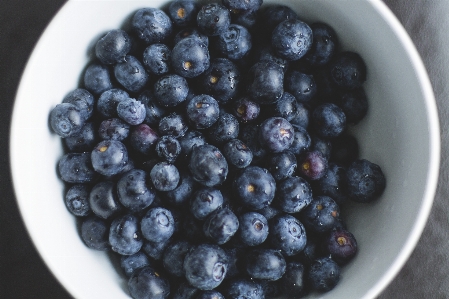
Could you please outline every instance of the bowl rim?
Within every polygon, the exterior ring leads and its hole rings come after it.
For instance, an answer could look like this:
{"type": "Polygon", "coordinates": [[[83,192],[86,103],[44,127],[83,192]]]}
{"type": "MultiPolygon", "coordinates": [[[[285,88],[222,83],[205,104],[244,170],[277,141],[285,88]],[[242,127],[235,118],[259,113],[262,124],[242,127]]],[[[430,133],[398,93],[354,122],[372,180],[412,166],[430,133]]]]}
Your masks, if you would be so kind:
{"type": "MultiPolygon", "coordinates": [[[[382,19],[387,23],[404,48],[415,70],[424,97],[427,117],[429,121],[428,125],[429,135],[429,162],[427,172],[428,174],[424,192],[421,201],[421,208],[405,242],[396,257],[394,262],[377,282],[368,291],[363,298],[374,298],[380,294],[396,276],[407,261],[415,248],[421,236],[429,217],[432,207],[437,188],[441,155],[440,125],[437,106],[431,82],[424,64],[411,38],[403,26],[394,14],[382,0],[366,0],[379,14],[382,19]]],[[[56,16],[73,2],[85,2],[90,0],[71,0],[62,5],[55,14],[40,35],[38,40],[28,58],[25,67],[22,72],[20,81],[16,90],[10,125],[9,140],[10,141],[9,150],[10,162],[9,160],[10,173],[15,197],[22,221],[25,225],[29,237],[32,241],[32,243],[47,268],[61,285],[68,292],[72,294],[71,290],[64,282],[61,277],[55,275],[56,272],[49,261],[50,257],[45,254],[45,250],[39,244],[29,229],[31,223],[25,216],[23,212],[25,208],[22,201],[18,199],[17,185],[20,175],[16,170],[15,164],[17,164],[15,152],[16,145],[13,135],[14,131],[17,126],[17,99],[20,95],[23,87],[23,78],[29,69],[28,67],[30,62],[34,56],[35,50],[40,44],[44,35],[52,24],[56,16]]],[[[110,1],[108,0],[94,0],[97,1],[110,1]]]]}

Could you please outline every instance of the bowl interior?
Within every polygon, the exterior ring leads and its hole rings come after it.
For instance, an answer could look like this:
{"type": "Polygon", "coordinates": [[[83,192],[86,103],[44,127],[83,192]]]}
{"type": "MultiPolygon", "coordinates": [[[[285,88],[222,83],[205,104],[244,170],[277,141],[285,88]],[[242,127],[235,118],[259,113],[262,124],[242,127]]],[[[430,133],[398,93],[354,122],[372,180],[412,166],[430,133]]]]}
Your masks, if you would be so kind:
{"type": "MultiPolygon", "coordinates": [[[[322,21],[335,27],[344,49],[360,52],[368,67],[368,79],[365,86],[370,102],[369,114],[354,130],[361,147],[361,156],[381,166],[387,178],[387,190],[377,202],[366,205],[351,205],[348,209],[348,226],[357,238],[360,249],[357,258],[343,270],[341,283],[331,292],[319,298],[373,298],[383,289],[399,270],[415,246],[427,219],[432,203],[438,174],[439,154],[439,127],[434,98],[425,70],[413,45],[397,20],[381,1],[343,0],[339,1],[318,0],[276,1],[291,6],[305,22],[322,21]]],[[[24,220],[34,244],[53,273],[75,298],[128,298],[126,284],[106,254],[88,249],[80,239],[75,219],[67,210],[63,201],[63,185],[56,175],[56,165],[62,154],[60,138],[50,133],[48,122],[49,111],[70,91],[77,87],[81,73],[90,58],[88,50],[102,33],[122,26],[124,21],[137,9],[143,7],[161,7],[166,1],[70,1],[59,11],[42,36],[27,65],[16,97],[11,130],[11,167],[16,196],[24,220]]]]}

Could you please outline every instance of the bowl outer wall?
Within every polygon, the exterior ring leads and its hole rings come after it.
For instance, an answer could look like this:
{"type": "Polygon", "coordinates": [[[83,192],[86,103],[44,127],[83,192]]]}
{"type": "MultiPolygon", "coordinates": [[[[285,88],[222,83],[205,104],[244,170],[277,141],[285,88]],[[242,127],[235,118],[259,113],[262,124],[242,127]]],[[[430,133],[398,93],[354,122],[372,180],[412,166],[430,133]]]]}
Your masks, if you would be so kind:
{"type": "MultiPolygon", "coordinates": [[[[381,165],[387,177],[387,189],[379,201],[366,205],[351,205],[348,209],[348,226],[357,238],[360,248],[357,258],[343,270],[341,283],[330,293],[310,297],[329,298],[375,298],[399,271],[415,247],[427,220],[432,204],[438,177],[440,143],[438,117],[432,89],[423,64],[412,42],[396,18],[381,1],[340,0],[336,1],[319,0],[283,1],[296,10],[301,18],[309,22],[320,20],[328,23],[336,29],[344,49],[357,51],[363,56],[368,66],[368,79],[365,87],[371,104],[368,117],[352,130],[360,141],[362,157],[381,165]]],[[[81,73],[90,58],[87,48],[91,48],[100,35],[108,30],[118,28],[131,13],[141,7],[160,7],[164,1],[85,1],[79,0],[66,3],[49,25],[39,41],[29,60],[19,87],[14,108],[11,129],[11,169],[17,201],[24,221],[35,246],[50,269],[65,288],[76,298],[128,298],[126,284],[107,254],[88,249],[80,239],[75,219],[66,209],[63,200],[64,188],[55,171],[57,163],[63,153],[60,138],[51,133],[48,124],[49,111],[70,91],[77,88],[81,73]]]]}

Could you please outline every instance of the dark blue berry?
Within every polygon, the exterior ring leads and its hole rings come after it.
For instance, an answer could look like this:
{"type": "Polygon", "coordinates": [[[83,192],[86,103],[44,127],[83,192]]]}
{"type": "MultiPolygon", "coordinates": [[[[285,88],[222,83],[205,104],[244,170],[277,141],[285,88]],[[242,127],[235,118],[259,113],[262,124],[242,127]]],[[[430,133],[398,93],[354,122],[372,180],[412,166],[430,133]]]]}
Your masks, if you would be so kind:
{"type": "Polygon", "coordinates": [[[142,249],[149,257],[157,261],[160,261],[166,248],[170,243],[171,239],[169,239],[162,242],[154,242],[146,240],[144,240],[144,245],[143,243],[142,249]]]}
{"type": "Polygon", "coordinates": [[[276,28],[277,25],[286,20],[298,19],[298,15],[290,7],[283,5],[276,4],[267,7],[264,11],[261,17],[264,21],[263,25],[269,35],[271,35],[272,31],[276,28]]]}
{"type": "Polygon", "coordinates": [[[117,63],[114,67],[114,73],[115,77],[120,84],[127,90],[131,92],[140,92],[147,83],[149,79],[149,76],[141,62],[133,56],[127,55],[124,61],[117,63]]]}
{"type": "Polygon", "coordinates": [[[281,97],[284,91],[283,85],[284,81],[284,73],[282,68],[277,63],[269,61],[261,61],[253,65],[250,69],[247,78],[247,90],[249,95],[252,99],[260,104],[272,104],[277,102],[281,97]]]}
{"type": "Polygon", "coordinates": [[[180,181],[178,185],[175,189],[165,192],[164,197],[167,201],[169,203],[174,206],[187,206],[192,195],[197,186],[197,182],[193,178],[191,174],[186,170],[180,170],[180,181]]]}
{"type": "Polygon", "coordinates": [[[366,80],[367,74],[367,68],[365,63],[362,57],[357,53],[349,51],[343,51],[345,52],[338,53],[333,60],[329,65],[330,77],[333,83],[334,83],[339,87],[343,89],[350,90],[360,88],[366,80]]]}
{"type": "Polygon", "coordinates": [[[250,209],[258,210],[270,205],[275,195],[276,185],[275,181],[271,174],[265,169],[255,166],[249,166],[242,171],[235,179],[233,183],[233,187],[236,196],[242,205],[250,209]]]}
{"type": "Polygon", "coordinates": [[[356,254],[358,250],[357,242],[353,234],[345,229],[341,228],[336,229],[331,231],[327,237],[324,242],[326,250],[330,255],[332,259],[340,265],[344,265],[353,259],[356,254]]]}
{"type": "Polygon", "coordinates": [[[311,139],[311,145],[310,150],[312,151],[316,151],[320,152],[323,156],[324,159],[329,160],[331,156],[332,148],[332,142],[316,135],[317,134],[312,134],[310,135],[311,139]]]}
{"type": "Polygon", "coordinates": [[[223,202],[223,197],[219,189],[212,188],[208,187],[204,187],[195,191],[190,201],[190,211],[194,217],[200,220],[204,220],[210,214],[222,206],[223,202]]]}
{"type": "Polygon", "coordinates": [[[317,180],[321,178],[326,174],[328,166],[328,162],[322,154],[318,151],[307,151],[299,157],[298,162],[298,170],[299,174],[310,180],[317,180]]]}
{"type": "Polygon", "coordinates": [[[108,31],[105,35],[98,40],[95,46],[95,53],[97,58],[104,64],[113,64],[125,61],[125,57],[131,49],[131,39],[126,31],[118,29],[108,31]]]}
{"type": "Polygon", "coordinates": [[[113,140],[122,141],[128,137],[130,130],[130,125],[126,122],[118,118],[113,118],[102,121],[98,130],[98,134],[101,139],[106,140],[113,140]]]}
{"type": "Polygon", "coordinates": [[[189,92],[189,87],[186,79],[178,75],[174,74],[168,74],[158,79],[154,85],[154,94],[156,98],[158,104],[164,107],[174,107],[185,101],[189,92]]]}
{"type": "Polygon", "coordinates": [[[278,208],[287,213],[295,213],[299,212],[312,202],[312,189],[308,182],[304,178],[293,176],[295,177],[289,177],[277,183],[277,187],[276,196],[275,202],[278,208]]]}
{"type": "Polygon", "coordinates": [[[147,185],[147,174],[145,171],[138,169],[133,169],[122,175],[122,176],[117,182],[117,191],[118,197],[121,203],[127,208],[134,212],[141,211],[151,205],[151,204],[156,196],[155,190],[147,185]]]}
{"type": "Polygon", "coordinates": [[[258,61],[268,61],[276,63],[283,69],[284,73],[289,69],[289,61],[285,59],[279,57],[275,54],[271,45],[267,45],[265,46],[264,46],[258,50],[255,51],[257,51],[256,56],[258,61]]]}
{"type": "Polygon", "coordinates": [[[354,125],[360,122],[366,115],[368,111],[369,105],[365,90],[361,87],[353,90],[342,92],[340,96],[336,97],[334,103],[342,109],[345,114],[347,119],[347,123],[354,125]]]}
{"type": "Polygon", "coordinates": [[[163,136],[157,141],[156,146],[156,152],[160,158],[170,163],[173,163],[176,159],[180,153],[181,149],[180,143],[177,139],[170,135],[167,135],[163,136]]]}
{"type": "Polygon", "coordinates": [[[311,117],[311,121],[314,129],[317,134],[323,138],[333,138],[337,137],[342,134],[346,127],[346,116],[341,108],[334,104],[330,103],[325,103],[315,108],[312,113],[311,117]]]}
{"type": "Polygon", "coordinates": [[[186,256],[183,264],[187,281],[193,286],[201,290],[211,290],[220,285],[227,273],[228,263],[227,256],[224,250],[216,245],[202,244],[193,248],[186,256]]]}
{"type": "Polygon", "coordinates": [[[101,181],[93,186],[91,191],[89,195],[89,203],[92,210],[98,217],[105,219],[109,219],[118,214],[122,209],[122,207],[119,201],[116,191],[116,184],[111,181],[101,181]]]}
{"type": "Polygon", "coordinates": [[[189,27],[179,31],[175,36],[172,42],[176,45],[180,40],[191,37],[200,39],[200,40],[207,48],[209,45],[209,40],[208,36],[204,34],[197,29],[197,27],[189,27]]]}
{"type": "Polygon", "coordinates": [[[155,299],[164,299],[169,297],[170,291],[170,285],[168,280],[164,278],[161,274],[148,265],[144,267],[139,269],[133,273],[128,282],[128,287],[132,298],[137,299],[146,299],[150,298],[155,299]]]}
{"type": "Polygon", "coordinates": [[[253,154],[253,159],[252,163],[254,164],[259,163],[265,158],[267,154],[267,150],[263,147],[261,145],[258,138],[259,134],[259,129],[261,128],[257,125],[253,124],[249,124],[249,125],[244,126],[241,131],[239,138],[240,139],[248,146],[253,154]]]}
{"type": "Polygon", "coordinates": [[[137,98],[137,100],[144,104],[146,110],[146,114],[145,118],[144,123],[148,125],[154,126],[156,127],[161,119],[167,114],[166,109],[159,104],[153,92],[149,90],[144,90],[137,98]]]}
{"type": "Polygon", "coordinates": [[[225,180],[227,176],[228,172],[228,165],[226,160],[221,152],[216,147],[211,145],[205,144],[193,148],[188,167],[193,176],[195,180],[205,186],[211,187],[222,184],[225,180]]]}
{"type": "Polygon", "coordinates": [[[174,220],[172,214],[169,210],[160,207],[158,208],[153,208],[147,211],[147,213],[142,217],[141,224],[141,229],[143,237],[148,240],[152,242],[163,242],[169,239],[173,235],[174,231],[174,220]]]}
{"type": "Polygon", "coordinates": [[[329,231],[337,225],[339,220],[340,212],[340,208],[333,199],[327,196],[315,196],[313,200],[307,207],[303,209],[301,215],[301,219],[306,227],[312,231],[322,233],[329,231]]]}
{"type": "Polygon", "coordinates": [[[257,209],[257,213],[259,213],[264,216],[267,220],[270,220],[276,216],[282,213],[282,211],[281,211],[275,207],[274,207],[271,205],[268,206],[262,209],[258,210],[257,209]]]}
{"type": "Polygon", "coordinates": [[[337,50],[339,44],[337,35],[333,28],[329,25],[321,22],[311,24],[311,27],[313,34],[313,42],[311,47],[308,53],[304,56],[303,60],[311,67],[318,67],[323,66],[329,63],[333,57],[337,50]]]}
{"type": "Polygon", "coordinates": [[[185,277],[185,272],[183,266],[185,256],[189,252],[193,245],[189,242],[184,240],[178,240],[168,245],[165,250],[162,259],[163,265],[165,270],[172,275],[179,277],[185,277]]]}
{"type": "Polygon", "coordinates": [[[151,180],[155,188],[160,191],[170,191],[175,189],[178,185],[180,178],[179,172],[176,166],[167,162],[162,162],[155,164],[150,173],[151,180]]]}
{"type": "Polygon", "coordinates": [[[305,268],[301,263],[293,262],[289,262],[286,267],[286,271],[282,278],[279,281],[279,283],[282,293],[289,298],[299,298],[303,297],[306,293],[306,272],[305,268]]]}
{"type": "Polygon", "coordinates": [[[90,119],[94,112],[95,98],[90,92],[85,89],[81,88],[77,88],[66,95],[61,103],[70,103],[76,106],[80,111],[84,119],[90,119]]]}
{"type": "Polygon", "coordinates": [[[273,281],[280,279],[286,270],[286,262],[280,250],[268,249],[253,249],[247,253],[245,262],[246,266],[246,271],[249,276],[254,279],[259,279],[273,281]]]}
{"type": "Polygon", "coordinates": [[[112,176],[121,172],[128,163],[128,154],[126,146],[122,142],[115,140],[104,140],[95,146],[91,153],[91,159],[93,168],[99,173],[106,176],[112,176]]]}
{"type": "Polygon", "coordinates": [[[97,102],[96,110],[105,118],[110,118],[117,117],[117,107],[120,102],[125,100],[129,98],[129,94],[125,91],[121,89],[114,88],[106,91],[101,94],[97,102]]]}
{"type": "Polygon", "coordinates": [[[276,153],[281,152],[288,149],[292,145],[294,138],[294,131],[293,127],[286,119],[279,117],[272,117],[267,119],[260,125],[259,136],[259,141],[262,146],[267,149],[267,151],[276,153]]]}
{"type": "Polygon", "coordinates": [[[331,290],[336,286],[340,279],[340,268],[331,258],[325,257],[324,258],[320,258],[314,261],[310,267],[307,273],[307,281],[312,289],[318,291],[323,292],[327,292],[331,290]]]}
{"type": "Polygon", "coordinates": [[[149,259],[147,255],[141,251],[138,252],[132,255],[122,255],[120,259],[120,266],[124,272],[127,277],[131,277],[135,271],[146,266],[151,266],[150,260],[149,259]]]}
{"type": "Polygon", "coordinates": [[[111,244],[112,250],[122,255],[131,255],[137,253],[141,249],[143,242],[140,233],[138,219],[135,215],[129,214],[125,214],[114,219],[111,224],[109,234],[109,243],[111,244]]]}
{"type": "Polygon", "coordinates": [[[223,5],[227,7],[229,10],[234,11],[242,12],[242,11],[246,12],[257,11],[261,6],[263,2],[262,0],[250,0],[246,1],[230,0],[223,0],[223,5]]]}
{"type": "Polygon", "coordinates": [[[281,250],[284,254],[288,256],[292,256],[297,254],[303,250],[306,244],[307,240],[306,231],[303,225],[299,220],[292,216],[287,214],[281,214],[271,219],[269,223],[270,231],[268,238],[270,243],[273,248],[281,250]]]}
{"type": "Polygon", "coordinates": [[[181,154],[182,159],[189,158],[193,148],[196,146],[202,145],[206,143],[206,142],[205,138],[201,132],[193,130],[189,130],[184,136],[182,136],[178,139],[180,143],[181,147],[181,154]]]}
{"type": "Polygon", "coordinates": [[[271,40],[271,44],[275,53],[280,57],[291,61],[299,59],[304,56],[311,47],[313,39],[312,29],[305,23],[297,19],[291,19],[281,22],[273,31],[271,40]]]}
{"type": "Polygon", "coordinates": [[[386,180],[380,166],[365,159],[361,159],[353,162],[348,166],[346,174],[347,178],[347,184],[348,188],[347,191],[350,198],[355,201],[365,203],[373,201],[381,196],[386,186],[386,180]]]}
{"type": "Polygon", "coordinates": [[[231,24],[224,32],[219,35],[216,41],[216,46],[220,54],[229,59],[234,60],[242,59],[248,54],[252,47],[252,43],[251,36],[247,29],[240,25],[235,24],[231,24]]]}
{"type": "Polygon", "coordinates": [[[87,90],[95,95],[99,95],[105,91],[113,88],[108,67],[104,65],[97,63],[89,65],[86,69],[84,76],[84,85],[87,90]]]}
{"type": "Polygon", "coordinates": [[[50,112],[50,124],[53,131],[61,137],[64,138],[76,135],[76,134],[80,133],[85,123],[86,119],[78,108],[74,104],[68,103],[57,104],[50,112]]]}
{"type": "Polygon", "coordinates": [[[264,299],[265,295],[263,290],[261,284],[258,283],[248,278],[236,278],[231,280],[227,283],[225,288],[223,288],[223,293],[225,298],[234,299],[244,298],[247,299],[264,299]]]}
{"type": "Polygon", "coordinates": [[[203,231],[206,237],[218,244],[221,245],[229,241],[231,238],[237,231],[239,227],[239,222],[237,216],[228,208],[220,208],[222,209],[217,209],[208,216],[204,222],[203,227],[203,231]]]}
{"type": "Polygon", "coordinates": [[[171,2],[168,8],[168,13],[172,20],[174,24],[178,26],[178,27],[182,27],[191,26],[196,24],[196,17],[199,10],[199,3],[193,0],[177,0],[172,2],[171,2]]]}
{"type": "Polygon", "coordinates": [[[202,32],[209,36],[216,36],[224,32],[229,26],[231,21],[230,14],[227,8],[221,4],[215,3],[204,4],[200,10],[197,15],[197,25],[202,32]]]}
{"type": "Polygon", "coordinates": [[[299,104],[295,97],[290,93],[288,92],[284,92],[282,96],[276,103],[274,109],[274,116],[278,116],[283,118],[290,122],[291,120],[296,118],[297,117],[299,112],[298,110],[298,106],[299,104]]]}
{"type": "Polygon", "coordinates": [[[312,75],[307,74],[294,70],[287,73],[285,77],[284,85],[286,91],[291,93],[295,97],[298,102],[305,103],[310,103],[314,98],[317,92],[317,86],[312,75]]]}
{"type": "Polygon", "coordinates": [[[230,140],[237,138],[239,133],[239,123],[237,119],[231,114],[221,111],[218,120],[207,130],[208,134],[209,140],[212,144],[221,145],[230,140]]]}
{"type": "Polygon", "coordinates": [[[141,124],[132,128],[129,139],[130,145],[134,150],[143,154],[149,154],[154,148],[156,143],[159,138],[158,133],[146,124],[141,124]]]}
{"type": "Polygon", "coordinates": [[[269,231],[268,222],[266,218],[262,214],[255,212],[248,212],[239,216],[239,229],[237,233],[239,237],[241,242],[248,246],[256,246],[261,244],[265,241],[268,236],[269,231]]]}
{"type": "Polygon", "coordinates": [[[310,149],[312,141],[310,136],[307,130],[303,127],[294,125],[293,127],[294,129],[294,139],[292,144],[289,149],[291,152],[298,156],[304,153],[310,149]]]}
{"type": "Polygon", "coordinates": [[[346,201],[348,197],[347,192],[347,186],[346,179],[347,181],[346,172],[346,168],[343,167],[331,162],[325,175],[314,183],[314,189],[315,195],[325,195],[330,197],[335,200],[336,203],[340,205],[346,201]]]}
{"type": "Polygon", "coordinates": [[[180,114],[175,113],[171,113],[160,120],[158,130],[161,135],[171,135],[175,137],[176,138],[178,138],[182,136],[187,132],[188,128],[187,124],[184,119],[180,114]]]}
{"type": "Polygon", "coordinates": [[[220,113],[219,109],[219,105],[217,101],[212,97],[208,95],[205,94],[194,97],[186,103],[186,114],[189,121],[191,125],[194,129],[204,129],[208,128],[214,124],[218,119],[220,113]]]}
{"type": "Polygon", "coordinates": [[[58,170],[60,177],[64,182],[71,183],[86,183],[94,181],[97,175],[92,165],[90,154],[85,152],[86,153],[68,153],[62,156],[58,164],[58,170]]]}
{"type": "Polygon", "coordinates": [[[245,123],[253,121],[259,116],[260,112],[260,106],[258,103],[251,100],[247,97],[242,97],[232,102],[232,110],[233,114],[241,123],[245,123]]]}
{"type": "Polygon", "coordinates": [[[142,40],[147,44],[151,44],[164,42],[171,35],[172,31],[172,23],[169,17],[162,10],[154,8],[142,8],[137,11],[132,18],[132,27],[138,37],[142,40]]]}
{"type": "Polygon", "coordinates": [[[230,164],[238,168],[244,168],[250,165],[252,161],[253,155],[249,147],[244,144],[241,140],[237,139],[232,139],[223,145],[222,149],[223,153],[229,164],[230,164]]]}
{"type": "Polygon", "coordinates": [[[206,44],[201,40],[197,38],[193,37],[189,37],[180,40],[174,47],[172,50],[171,60],[171,64],[175,73],[181,76],[188,78],[193,78],[198,76],[210,67],[210,58],[208,48],[206,44]]]}
{"type": "Polygon", "coordinates": [[[143,63],[146,70],[150,73],[154,74],[158,76],[167,74],[170,69],[170,59],[171,51],[166,45],[162,44],[152,44],[145,49],[143,53],[143,63]]]}
{"type": "Polygon", "coordinates": [[[109,230],[109,224],[104,220],[98,217],[94,216],[90,216],[82,219],[80,231],[81,230],[80,234],[83,241],[87,247],[96,250],[105,251],[111,249],[109,242],[108,236],[109,230]]]}
{"type": "Polygon", "coordinates": [[[195,299],[197,294],[199,294],[200,290],[192,286],[188,283],[187,282],[184,282],[180,283],[176,290],[176,292],[174,293],[172,298],[175,299],[195,299]]]}
{"type": "Polygon", "coordinates": [[[66,206],[70,213],[74,215],[79,217],[83,217],[89,215],[92,211],[90,207],[89,200],[90,187],[86,185],[82,184],[77,184],[69,188],[65,195],[65,202],[66,206]]]}
{"type": "Polygon", "coordinates": [[[276,153],[269,155],[266,160],[266,167],[276,181],[280,181],[285,179],[293,175],[296,170],[297,166],[297,160],[295,155],[290,151],[283,151],[285,152],[276,153]]]}

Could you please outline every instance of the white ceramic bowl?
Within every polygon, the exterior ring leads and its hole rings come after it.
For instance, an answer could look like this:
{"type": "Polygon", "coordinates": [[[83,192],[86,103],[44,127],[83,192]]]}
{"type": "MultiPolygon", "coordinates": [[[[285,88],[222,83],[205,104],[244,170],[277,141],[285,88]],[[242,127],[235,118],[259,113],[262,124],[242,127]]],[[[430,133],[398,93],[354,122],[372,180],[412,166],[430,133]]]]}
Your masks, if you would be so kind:
{"type": "MultiPolygon", "coordinates": [[[[377,202],[367,205],[353,205],[347,223],[359,242],[359,255],[343,270],[341,282],[334,290],[319,298],[372,298],[379,294],[400,270],[418,241],[430,211],[436,186],[439,166],[439,125],[433,93],[424,67],[410,39],[396,18],[380,0],[299,0],[294,1],[277,1],[290,5],[306,21],[325,21],[335,28],[345,49],[357,51],[363,56],[368,67],[368,79],[365,86],[371,105],[367,118],[357,126],[355,133],[360,140],[361,156],[382,166],[387,179],[387,187],[382,197],[377,202]]],[[[11,132],[11,167],[18,204],[29,233],[41,256],[62,285],[76,298],[128,298],[126,284],[111,263],[106,253],[89,250],[79,237],[74,217],[68,212],[63,202],[63,185],[56,175],[56,165],[62,154],[60,138],[50,132],[48,125],[48,113],[70,91],[76,88],[82,71],[89,59],[87,50],[102,32],[120,27],[131,13],[141,7],[161,7],[165,1],[158,0],[136,1],[85,1],[79,0],[66,3],[44,32],[27,65],[16,97],[11,132]]]]}

